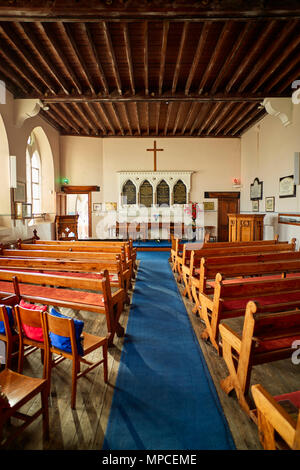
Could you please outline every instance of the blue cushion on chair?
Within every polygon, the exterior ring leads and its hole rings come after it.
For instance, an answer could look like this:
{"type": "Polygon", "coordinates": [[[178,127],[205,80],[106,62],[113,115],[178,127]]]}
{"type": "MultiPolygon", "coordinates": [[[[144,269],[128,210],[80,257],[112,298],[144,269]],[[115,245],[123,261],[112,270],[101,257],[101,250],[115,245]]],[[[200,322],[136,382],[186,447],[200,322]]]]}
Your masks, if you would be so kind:
{"type": "MultiPolygon", "coordinates": [[[[13,328],[14,324],[14,320],[12,307],[8,306],[5,306],[7,313],[9,321],[10,328],[12,333],[14,333],[14,329],[13,328]]],[[[3,321],[0,321],[0,334],[1,334],[5,335],[6,333],[4,323],[3,321]]]]}
{"type": "MultiPolygon", "coordinates": [[[[49,334],[52,346],[67,352],[72,352],[71,346],[71,342],[70,338],[58,335],[50,332],[49,334]]],[[[81,337],[84,325],[83,321],[76,319],[72,319],[74,320],[75,334],[78,354],[82,356],[84,353],[82,345],[82,337],[81,337]]],[[[56,316],[62,318],[66,318],[70,319],[72,317],[69,317],[60,313],[53,308],[52,308],[50,312],[51,315],[56,316]]]]}

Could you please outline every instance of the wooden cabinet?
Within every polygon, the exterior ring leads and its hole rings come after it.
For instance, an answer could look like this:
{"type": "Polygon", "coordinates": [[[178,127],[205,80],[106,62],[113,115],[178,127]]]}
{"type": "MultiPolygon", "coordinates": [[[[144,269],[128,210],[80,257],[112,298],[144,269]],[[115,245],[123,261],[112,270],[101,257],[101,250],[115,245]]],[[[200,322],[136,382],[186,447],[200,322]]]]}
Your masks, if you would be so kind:
{"type": "Polygon", "coordinates": [[[235,242],[250,241],[263,240],[263,220],[266,214],[228,214],[229,222],[229,242],[235,242]]]}

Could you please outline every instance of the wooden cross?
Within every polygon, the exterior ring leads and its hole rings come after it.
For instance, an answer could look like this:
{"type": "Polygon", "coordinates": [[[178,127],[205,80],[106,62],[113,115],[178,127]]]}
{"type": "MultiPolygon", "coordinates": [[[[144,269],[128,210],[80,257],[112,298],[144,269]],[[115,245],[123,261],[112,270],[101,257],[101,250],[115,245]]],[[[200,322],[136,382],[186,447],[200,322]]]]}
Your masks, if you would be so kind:
{"type": "Polygon", "coordinates": [[[165,149],[160,149],[156,147],[156,141],[154,141],[154,148],[152,149],[147,149],[147,151],[153,151],[154,153],[154,171],[158,170],[157,169],[157,157],[156,152],[158,151],[162,151],[165,149]]]}

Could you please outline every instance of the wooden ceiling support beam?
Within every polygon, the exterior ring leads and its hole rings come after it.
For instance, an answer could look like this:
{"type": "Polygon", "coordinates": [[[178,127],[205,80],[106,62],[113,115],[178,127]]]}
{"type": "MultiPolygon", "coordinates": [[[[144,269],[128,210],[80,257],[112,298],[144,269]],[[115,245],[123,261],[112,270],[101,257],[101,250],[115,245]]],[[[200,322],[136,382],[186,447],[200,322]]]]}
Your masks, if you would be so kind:
{"type": "Polygon", "coordinates": [[[203,53],[209,30],[211,26],[211,21],[206,21],[208,22],[203,23],[203,27],[202,27],[196,51],[193,60],[188,77],[186,82],[185,89],[185,94],[188,95],[190,90],[195,73],[196,69],[198,66],[200,58],[203,53]]]}
{"type": "Polygon", "coordinates": [[[107,80],[103,69],[101,63],[100,56],[97,49],[93,39],[92,32],[90,24],[87,24],[83,23],[82,26],[83,29],[87,38],[90,50],[91,51],[98,70],[98,71],[103,88],[105,94],[109,94],[109,89],[107,80]]]}
{"type": "Polygon", "coordinates": [[[184,47],[186,42],[186,40],[189,24],[188,22],[184,22],[180,41],[180,44],[177,57],[175,68],[172,85],[172,89],[171,90],[172,94],[176,92],[177,85],[182,61],[184,47]]]}
{"type": "Polygon", "coordinates": [[[119,95],[122,95],[122,87],[116,58],[110,34],[108,24],[104,21],[103,20],[102,25],[108,51],[108,55],[109,55],[114,73],[117,88],[119,95]]]}
{"type": "Polygon", "coordinates": [[[167,42],[169,27],[169,21],[165,21],[163,22],[162,41],[161,49],[160,68],[159,74],[158,93],[160,94],[162,93],[164,77],[165,68],[166,56],[167,42]]]}
{"type": "Polygon", "coordinates": [[[128,65],[129,76],[132,94],[134,95],[135,93],[135,86],[134,73],[133,66],[131,49],[130,42],[129,32],[128,28],[128,24],[126,22],[122,25],[123,27],[123,31],[125,46],[126,57],[128,65]]]}

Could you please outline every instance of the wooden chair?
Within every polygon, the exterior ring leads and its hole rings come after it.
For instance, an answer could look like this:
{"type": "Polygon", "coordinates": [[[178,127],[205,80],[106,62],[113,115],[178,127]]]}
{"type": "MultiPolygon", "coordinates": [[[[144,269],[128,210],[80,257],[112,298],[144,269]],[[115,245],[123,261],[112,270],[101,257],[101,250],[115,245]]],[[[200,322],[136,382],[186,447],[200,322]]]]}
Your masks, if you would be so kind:
{"type": "Polygon", "coordinates": [[[41,357],[44,364],[43,369],[43,378],[46,378],[46,365],[44,356],[45,344],[43,338],[43,328],[42,315],[45,308],[41,307],[41,310],[34,310],[22,307],[19,304],[14,307],[16,321],[18,330],[19,343],[18,374],[23,372],[24,357],[39,349],[41,350],[41,357]],[[39,337],[39,339],[34,339],[35,337],[39,337]]]}
{"type": "MultiPolygon", "coordinates": [[[[286,395],[274,397],[269,394],[259,383],[251,387],[252,394],[256,407],[258,431],[261,444],[265,450],[275,450],[279,449],[300,450],[300,416],[299,405],[297,415],[288,413],[284,407],[280,402],[286,398],[286,395]]],[[[299,404],[300,391],[289,394],[289,403],[293,404],[295,398],[299,404]]]]}
{"type": "Polygon", "coordinates": [[[44,332],[46,352],[48,387],[48,394],[50,393],[51,375],[52,368],[56,366],[65,358],[72,360],[72,381],[71,408],[75,410],[76,400],[77,380],[99,365],[103,363],[104,369],[104,382],[107,383],[108,379],[107,356],[108,342],[109,334],[105,337],[100,337],[84,332],[83,333],[83,343],[82,341],[83,354],[79,356],[75,333],[74,319],[70,318],[57,317],[46,312],[43,318],[44,332]],[[50,333],[65,337],[70,339],[71,351],[70,353],[52,345],[50,333]],[[103,359],[93,362],[89,361],[84,357],[102,346],[103,352],[103,359]],[[81,373],[80,369],[80,362],[88,365],[81,373]],[[53,361],[52,354],[60,356],[53,361]]]}
{"type": "Polygon", "coordinates": [[[0,322],[3,322],[4,330],[2,334],[0,332],[0,340],[5,343],[6,351],[6,368],[11,368],[12,358],[18,354],[17,346],[19,337],[16,331],[14,332],[10,324],[8,314],[5,305],[0,305],[0,322]]]}
{"type": "Polygon", "coordinates": [[[0,374],[0,386],[8,401],[6,401],[0,398],[0,449],[6,447],[20,435],[26,427],[41,415],[43,418],[43,435],[44,439],[49,439],[49,422],[48,407],[47,384],[45,379],[33,378],[16,373],[9,369],[5,369],[0,374]],[[18,410],[39,393],[41,393],[41,408],[31,415],[22,413],[18,410]],[[3,437],[5,423],[9,421],[12,416],[25,422],[9,435],[3,437]]]}

